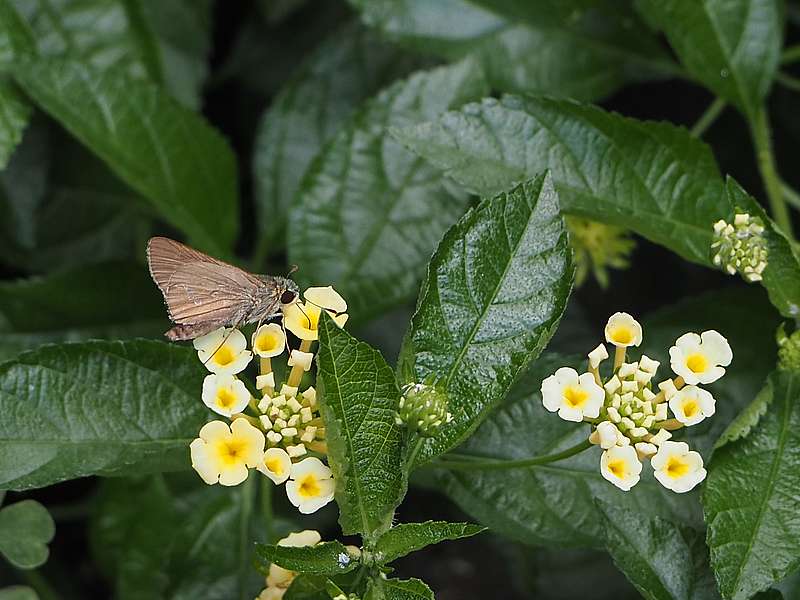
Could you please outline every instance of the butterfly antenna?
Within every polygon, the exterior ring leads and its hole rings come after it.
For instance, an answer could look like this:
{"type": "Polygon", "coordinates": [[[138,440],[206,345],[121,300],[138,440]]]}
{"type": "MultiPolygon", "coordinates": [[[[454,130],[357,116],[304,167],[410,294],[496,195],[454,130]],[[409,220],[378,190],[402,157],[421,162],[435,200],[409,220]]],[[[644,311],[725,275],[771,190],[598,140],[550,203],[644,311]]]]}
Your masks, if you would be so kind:
{"type": "Polygon", "coordinates": [[[336,317],[346,313],[346,310],[340,311],[338,311],[334,309],[321,306],[307,299],[305,301],[329,313],[331,313],[336,317]]]}
{"type": "Polygon", "coordinates": [[[297,302],[297,306],[299,310],[303,313],[306,318],[308,322],[308,327],[310,328],[312,327],[312,323],[310,318],[303,308],[301,304],[297,302]]]}

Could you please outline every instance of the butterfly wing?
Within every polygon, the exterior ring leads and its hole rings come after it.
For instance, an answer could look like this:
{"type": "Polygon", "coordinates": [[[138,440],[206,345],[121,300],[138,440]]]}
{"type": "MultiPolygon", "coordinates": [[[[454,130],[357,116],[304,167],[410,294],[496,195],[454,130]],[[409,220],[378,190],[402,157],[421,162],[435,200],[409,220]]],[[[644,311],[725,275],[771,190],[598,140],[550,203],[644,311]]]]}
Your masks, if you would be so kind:
{"type": "Polygon", "coordinates": [[[258,278],[237,267],[216,259],[171,239],[155,236],[148,241],[147,254],[151,276],[163,294],[170,319],[176,323],[186,325],[206,323],[230,324],[246,316],[251,310],[258,297],[263,284],[258,278]]]}

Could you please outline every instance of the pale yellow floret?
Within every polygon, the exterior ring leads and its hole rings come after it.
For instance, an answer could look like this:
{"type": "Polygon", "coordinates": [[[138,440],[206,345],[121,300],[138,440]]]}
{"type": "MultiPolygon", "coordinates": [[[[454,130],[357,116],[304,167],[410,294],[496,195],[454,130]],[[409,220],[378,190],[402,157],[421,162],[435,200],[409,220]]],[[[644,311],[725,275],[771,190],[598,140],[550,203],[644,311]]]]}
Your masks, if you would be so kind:
{"type": "Polygon", "coordinates": [[[304,293],[305,303],[297,302],[284,308],[284,322],[287,329],[302,340],[318,340],[318,325],[322,310],[326,309],[339,327],[343,327],[349,317],[346,313],[347,305],[344,300],[331,286],[321,288],[308,288],[304,293]]]}
{"type": "Polygon", "coordinates": [[[286,492],[291,503],[298,508],[301,513],[306,514],[312,513],[332,501],[335,488],[331,470],[315,457],[310,457],[292,465],[290,480],[286,482],[286,492]]]}
{"type": "Polygon", "coordinates": [[[290,477],[291,461],[289,454],[281,448],[268,448],[264,454],[263,460],[258,464],[257,469],[276,484],[280,484],[286,481],[290,477]]]}
{"type": "Polygon", "coordinates": [[[286,345],[286,340],[284,332],[281,326],[276,323],[271,323],[260,326],[252,336],[252,344],[253,352],[258,356],[262,358],[269,358],[277,356],[283,352],[286,345]]]}
{"type": "Polygon", "coordinates": [[[190,444],[192,465],[204,481],[209,484],[219,483],[228,486],[237,485],[246,479],[249,473],[248,469],[257,467],[263,458],[265,441],[263,433],[243,418],[236,418],[230,426],[220,420],[208,423],[200,430],[198,438],[190,444]]]}
{"type": "Polygon", "coordinates": [[[252,358],[252,353],[246,349],[247,343],[243,334],[237,329],[220,328],[204,336],[199,337],[192,342],[198,353],[198,357],[211,373],[235,375],[245,369],[252,358]]]}

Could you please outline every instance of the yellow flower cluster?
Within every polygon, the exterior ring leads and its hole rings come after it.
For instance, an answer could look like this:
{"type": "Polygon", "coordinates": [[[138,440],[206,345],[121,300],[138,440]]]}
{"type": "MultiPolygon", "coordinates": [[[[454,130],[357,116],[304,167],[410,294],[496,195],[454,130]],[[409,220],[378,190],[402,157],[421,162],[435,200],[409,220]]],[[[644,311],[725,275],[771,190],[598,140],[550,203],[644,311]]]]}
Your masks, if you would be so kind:
{"type": "Polygon", "coordinates": [[[199,358],[211,373],[204,379],[201,399],[214,412],[229,419],[231,424],[218,420],[206,424],[190,446],[193,467],[206,483],[233,486],[246,480],[251,469],[256,469],[277,485],[284,484],[288,498],[302,513],[314,512],[332,500],[335,488],[331,470],[320,459],[327,455],[324,422],[319,414],[315,388],[307,385],[301,392],[304,376],[311,368],[313,360],[312,346],[317,337],[317,326],[323,309],[329,312],[339,326],[343,326],[348,317],[346,302],[332,287],[306,289],[303,303],[298,301],[284,308],[283,326],[276,323],[261,325],[252,336],[251,350],[243,333],[236,329],[221,328],[193,341],[199,358]],[[290,369],[286,381],[278,387],[271,360],[283,354],[287,346],[286,329],[301,340],[300,349],[291,350],[286,364],[290,369]],[[259,359],[255,386],[262,396],[256,400],[239,376],[255,357],[259,359]]]}
{"type": "Polygon", "coordinates": [[[690,449],[686,443],[670,441],[671,431],[698,423],[715,413],[715,401],[712,395],[697,385],[712,383],[723,376],[732,359],[731,347],[722,335],[712,330],[698,334],[689,332],[679,337],[669,351],[671,368],[677,376],[658,383],[658,393],[654,389],[653,381],[660,363],[644,355],[634,362],[626,362],[627,348],[640,345],[642,338],[642,326],[628,313],[616,313],[609,319],[605,329],[605,340],[616,348],[613,366],[605,380],[600,371],[601,363],[610,356],[602,343],[588,355],[588,371],[580,375],[573,368],[562,367],[541,383],[542,399],[546,409],[569,421],[591,423],[594,428],[588,440],[604,449],[601,459],[601,472],[604,478],[626,492],[639,482],[642,466],[641,460],[649,458],[657,480],[670,490],[681,493],[691,489],[704,479],[706,474],[701,456],[690,449]]]}
{"type": "Polygon", "coordinates": [[[579,288],[591,272],[602,288],[607,288],[609,284],[608,268],[619,269],[627,269],[630,264],[630,257],[636,245],[630,231],[601,223],[573,216],[566,216],[566,222],[574,255],[574,261],[576,266],[575,283],[579,288]]]}

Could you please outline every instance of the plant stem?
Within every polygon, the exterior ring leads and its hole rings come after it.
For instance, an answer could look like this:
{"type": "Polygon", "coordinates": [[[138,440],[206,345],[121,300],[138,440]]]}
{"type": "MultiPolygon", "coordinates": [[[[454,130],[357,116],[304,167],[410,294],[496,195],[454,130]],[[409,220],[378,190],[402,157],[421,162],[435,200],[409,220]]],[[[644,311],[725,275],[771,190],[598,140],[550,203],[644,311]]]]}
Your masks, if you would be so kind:
{"type": "Polygon", "coordinates": [[[800,92],[800,79],[787,74],[783,72],[778,72],[776,75],[776,81],[788,89],[796,92],[800,92]]]}
{"type": "Polygon", "coordinates": [[[39,570],[24,570],[20,569],[18,572],[28,585],[35,590],[40,600],[60,600],[60,596],[42,574],[39,570]]]}
{"type": "Polygon", "coordinates": [[[515,460],[503,460],[469,459],[468,457],[456,454],[448,454],[430,465],[434,467],[453,470],[500,470],[520,468],[551,463],[571,457],[593,446],[587,439],[576,445],[554,454],[515,460]],[[450,455],[464,460],[449,460],[450,455]]]}
{"type": "Polygon", "coordinates": [[[406,463],[406,470],[408,473],[412,469],[414,461],[422,446],[424,442],[424,438],[420,437],[416,442],[410,454],[406,463]]]}
{"type": "Polygon", "coordinates": [[[784,197],[789,204],[798,209],[800,209],[800,194],[785,182],[782,180],[781,184],[784,197]]]}
{"type": "Polygon", "coordinates": [[[694,137],[698,138],[701,137],[720,115],[727,105],[726,101],[720,98],[716,98],[707,108],[690,130],[690,134],[694,137]]]}
{"type": "Polygon", "coordinates": [[[274,484],[266,477],[261,477],[261,508],[264,525],[264,533],[267,543],[274,544],[274,537],[273,522],[274,518],[273,509],[273,490],[274,484]]]}
{"type": "Polygon", "coordinates": [[[256,489],[254,476],[249,476],[241,485],[239,490],[241,495],[240,500],[241,504],[240,508],[239,535],[239,575],[238,579],[239,583],[239,600],[246,600],[248,593],[247,587],[245,584],[250,566],[250,523],[254,502],[254,497],[256,489]]]}
{"type": "Polygon", "coordinates": [[[771,134],[766,110],[763,106],[751,119],[750,124],[758,161],[758,165],[767,193],[773,218],[778,226],[793,241],[792,227],[782,188],[781,182],[776,169],[772,145],[771,134]]]}
{"type": "Polygon", "coordinates": [[[787,48],[783,51],[781,58],[781,64],[785,65],[800,61],[800,45],[795,45],[787,48]]]}

